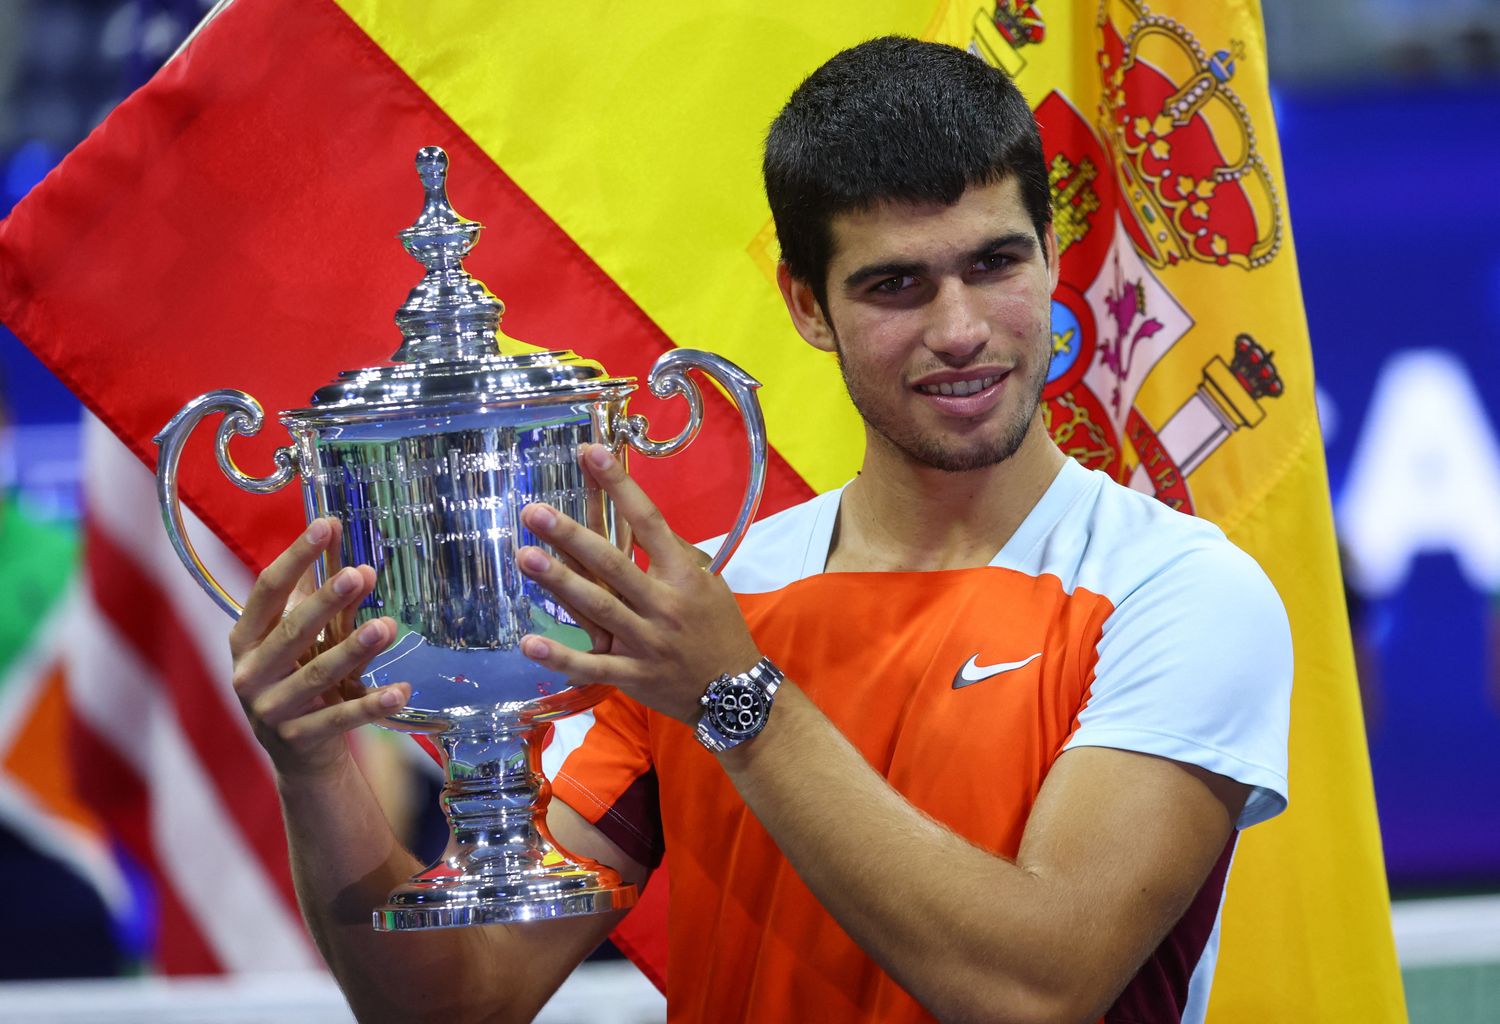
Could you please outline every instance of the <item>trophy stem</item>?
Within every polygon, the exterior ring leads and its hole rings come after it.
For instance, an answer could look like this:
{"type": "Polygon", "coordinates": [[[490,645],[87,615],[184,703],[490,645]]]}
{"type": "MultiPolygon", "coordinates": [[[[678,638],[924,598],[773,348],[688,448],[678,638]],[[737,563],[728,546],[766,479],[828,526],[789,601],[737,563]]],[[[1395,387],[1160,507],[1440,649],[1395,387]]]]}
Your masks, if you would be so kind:
{"type": "Polygon", "coordinates": [[[636,900],[636,887],[623,884],[615,870],[565,852],[552,838],[544,822],[551,789],[540,770],[540,754],[547,726],[488,721],[481,729],[466,721],[437,737],[443,748],[446,779],[441,801],[450,825],[450,838],[442,858],[392,893],[386,905],[373,913],[376,931],[398,931],[519,922],[606,912],[632,907],[636,900]]]}

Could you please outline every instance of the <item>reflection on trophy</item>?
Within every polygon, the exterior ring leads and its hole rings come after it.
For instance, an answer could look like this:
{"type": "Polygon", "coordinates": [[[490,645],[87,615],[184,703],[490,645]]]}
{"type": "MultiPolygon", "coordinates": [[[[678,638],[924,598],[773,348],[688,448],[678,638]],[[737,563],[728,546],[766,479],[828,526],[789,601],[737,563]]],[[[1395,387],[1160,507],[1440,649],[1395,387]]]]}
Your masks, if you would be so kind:
{"type": "Polygon", "coordinates": [[[647,383],[657,397],[684,396],[691,407],[688,425],[670,441],[649,440],[644,418],[626,414],[635,379],[609,377],[598,363],[561,351],[502,357],[496,338],[504,305],[461,266],[482,226],[457,216],[446,196],[447,155],[429,146],[416,156],[426,200],[420,217],[400,238],[427,273],[395,317],[404,339],[389,365],[345,372],[313,395],[310,406],[280,416],[294,443],[276,452],[277,471],[261,479],[243,474],[227,452],[231,438],[260,430],[262,407],[244,392],[221,389],[195,398],[161,431],[157,486],[169,535],[183,563],[218,604],[236,618],[241,608],[205,570],[183,528],[176,477],[181,448],[201,418],[222,412],[216,447],[220,468],[242,489],[266,494],[299,477],[308,517],[336,516],[343,524],[341,550],[316,566],[319,584],[342,565],[369,564],[378,572],[375,588],[342,631],[387,614],[398,622],[398,640],[372,662],[360,683],[369,688],[407,680],[412,699],[389,723],[393,728],[431,734],[443,750],[447,782],[441,798],[452,832],[442,859],[401,886],[373,916],[378,930],[403,930],[519,921],[611,911],[631,906],[637,895],[614,871],[559,849],[544,824],[549,789],[539,767],[548,722],[588,709],[605,696],[604,686],[576,684],[525,659],[517,645],[530,632],[587,650],[590,638],[548,594],[516,570],[515,551],[540,542],[518,520],[525,504],[545,501],[630,551],[629,529],[579,466],[580,446],[602,442],[622,456],[627,447],[652,457],[671,455],[691,443],[701,425],[702,395],[686,372],[695,367],[726,389],[744,418],[751,457],[750,480],[736,521],[709,567],[717,573],[738,545],[758,505],[764,481],[765,434],[753,378],[717,355],[677,348],[657,361],[647,383]]]}

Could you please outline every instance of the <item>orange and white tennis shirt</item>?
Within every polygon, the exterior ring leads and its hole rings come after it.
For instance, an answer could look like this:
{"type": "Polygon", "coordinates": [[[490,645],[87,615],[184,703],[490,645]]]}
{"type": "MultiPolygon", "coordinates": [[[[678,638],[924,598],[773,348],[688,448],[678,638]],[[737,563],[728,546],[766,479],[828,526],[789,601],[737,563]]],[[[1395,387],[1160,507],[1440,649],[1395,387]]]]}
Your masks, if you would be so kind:
{"type": "MultiPolygon", "coordinates": [[[[1014,858],[1032,806],[1054,759],[1073,746],[1101,746],[1143,752],[1203,767],[1251,786],[1239,829],[1269,818],[1286,807],[1286,751],[1292,666],[1290,633],[1281,602],[1259,566],[1210,523],[1179,513],[1070,460],[1020,527],[986,567],[935,572],[829,573],[824,570],[842,491],[827,493],[756,524],[725,572],[757,643],[910,803],[986,850],[1014,858]]],[[[932,1019],[851,940],[808,890],[690,729],[617,695],[597,707],[580,743],[552,773],[555,793],[640,861],[652,865],[670,851],[669,1018],[674,1021],[916,1021],[932,1019]]],[[[1219,912],[1233,840],[1190,909],[1104,1019],[1135,1023],[1202,1020],[1217,951],[1219,912]]],[[[911,871],[943,871],[942,864],[912,863],[911,871]]]]}

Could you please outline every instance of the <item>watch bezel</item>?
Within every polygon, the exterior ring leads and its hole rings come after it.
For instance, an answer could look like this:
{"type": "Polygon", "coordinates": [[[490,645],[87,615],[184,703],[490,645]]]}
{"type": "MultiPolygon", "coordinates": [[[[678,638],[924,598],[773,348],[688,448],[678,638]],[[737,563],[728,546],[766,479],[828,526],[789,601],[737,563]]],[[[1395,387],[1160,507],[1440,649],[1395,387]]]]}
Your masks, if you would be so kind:
{"type": "Polygon", "coordinates": [[[765,725],[772,703],[764,688],[746,678],[725,675],[714,681],[703,695],[707,702],[705,712],[716,730],[728,740],[745,740],[758,733],[765,725]],[[735,698],[736,706],[732,708],[726,705],[726,698],[735,698]]]}

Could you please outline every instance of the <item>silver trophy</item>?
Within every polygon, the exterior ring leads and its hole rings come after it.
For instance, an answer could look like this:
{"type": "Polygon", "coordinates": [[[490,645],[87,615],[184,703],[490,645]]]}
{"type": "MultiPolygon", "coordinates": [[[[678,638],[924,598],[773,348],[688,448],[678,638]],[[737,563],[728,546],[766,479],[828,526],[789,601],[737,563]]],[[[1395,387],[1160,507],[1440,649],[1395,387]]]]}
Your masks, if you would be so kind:
{"type": "Polygon", "coordinates": [[[331,627],[321,642],[332,644],[365,621],[388,614],[400,625],[395,643],[373,661],[359,682],[368,688],[405,680],[413,686],[409,705],[391,718],[391,728],[431,734],[443,751],[447,779],[441,800],[452,830],[442,859],[398,888],[374,915],[375,928],[389,931],[522,921],[611,911],[633,905],[637,893],[612,870],[562,850],[549,834],[544,819],[549,790],[539,758],[549,722],[589,709],[607,694],[601,685],[577,685],[521,655],[520,637],[532,632],[587,651],[589,636],[548,593],[517,570],[516,550],[541,543],[518,520],[528,502],[547,502],[630,552],[629,528],[580,468],[579,447],[590,442],[661,458],[686,448],[702,425],[702,394],[686,371],[697,368],[722,385],[742,414],[750,450],[750,480],[736,520],[709,567],[717,573],[733,553],[757,509],[765,480],[765,431],[752,377],[717,355],[680,348],[666,353],[653,366],[647,383],[655,396],[687,398],[690,421],[676,438],[651,441],[644,418],[626,413],[635,378],[609,377],[600,365],[566,350],[503,357],[496,338],[504,305],[461,266],[482,226],[458,216],[446,198],[447,155],[431,146],[416,156],[426,201],[417,222],[399,234],[403,245],[427,270],[395,317],[404,341],[388,365],[346,372],[314,393],[309,407],[281,414],[294,443],[275,452],[276,471],[260,479],[241,472],[227,451],[231,439],[261,430],[263,410],[251,396],[237,390],[215,390],[190,401],[159,434],[158,491],[168,535],[186,567],[220,607],[237,619],[242,607],[207,573],[184,529],[177,484],[177,463],[188,436],[204,416],[223,414],[215,447],[221,470],[241,489],[266,494],[300,478],[308,518],[336,516],[343,524],[341,549],[315,566],[319,584],[342,565],[369,564],[378,572],[374,591],[343,627],[331,627]]]}

